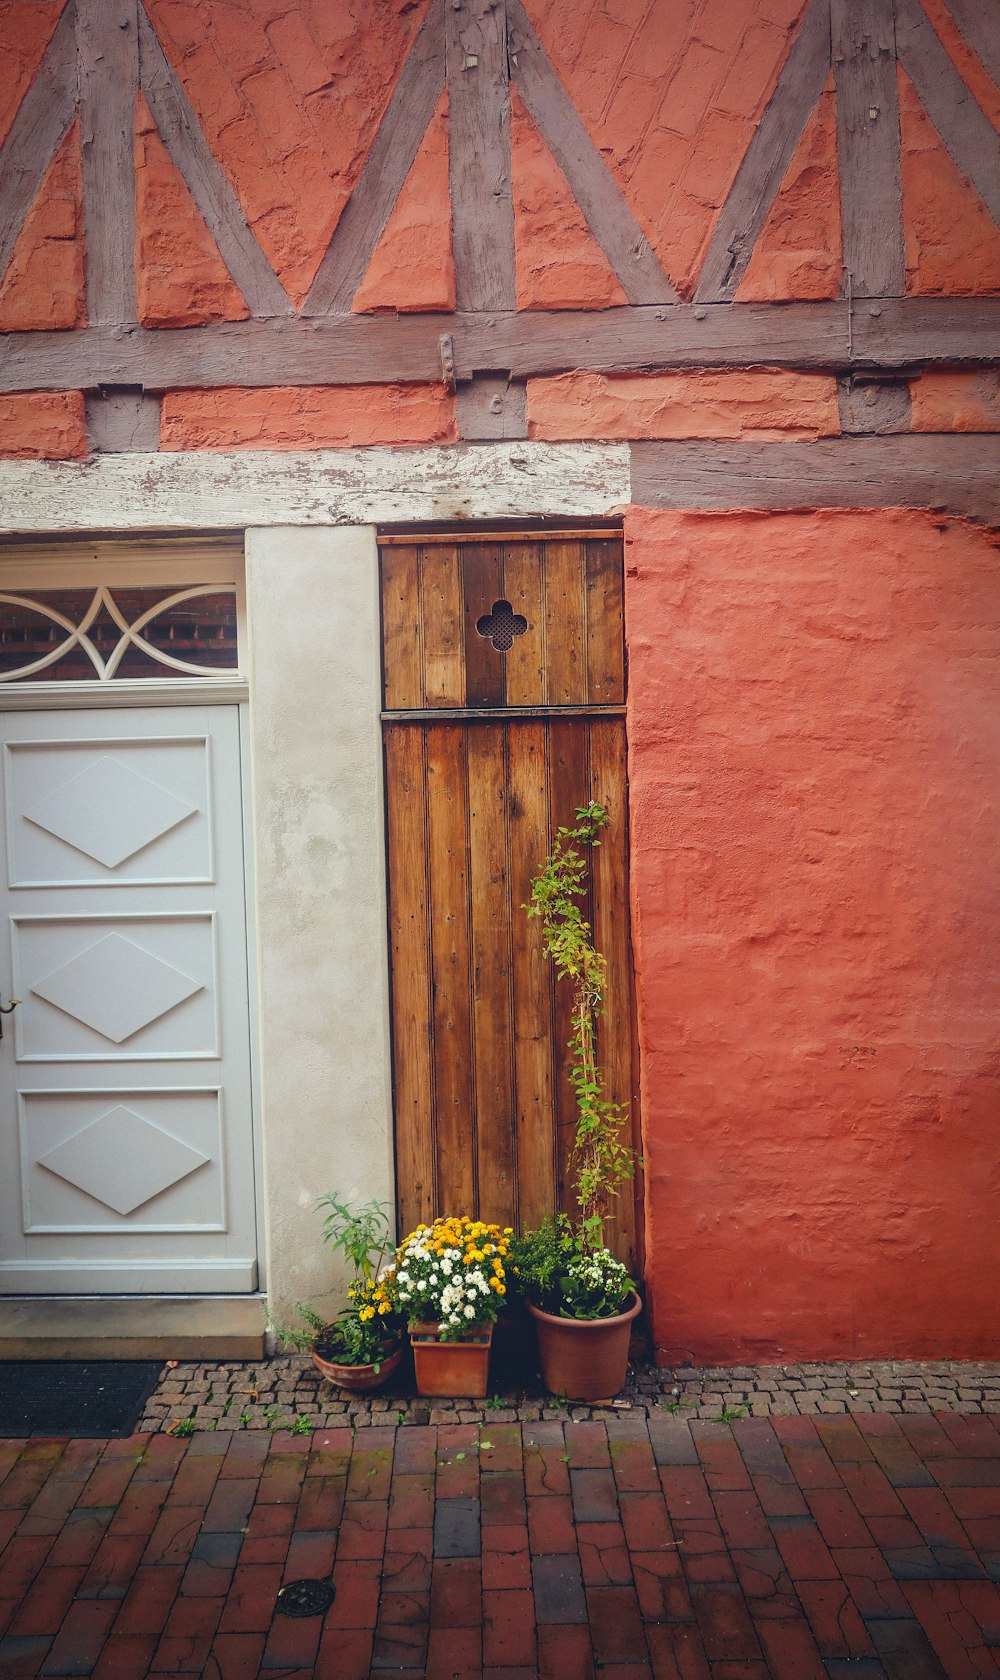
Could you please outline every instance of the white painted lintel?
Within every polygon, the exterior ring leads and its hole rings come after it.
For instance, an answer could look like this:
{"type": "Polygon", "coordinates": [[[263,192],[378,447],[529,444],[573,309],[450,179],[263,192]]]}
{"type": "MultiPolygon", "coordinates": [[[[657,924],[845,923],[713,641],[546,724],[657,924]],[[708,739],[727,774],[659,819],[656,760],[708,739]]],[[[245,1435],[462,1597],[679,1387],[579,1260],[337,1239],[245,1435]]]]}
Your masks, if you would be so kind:
{"type": "Polygon", "coordinates": [[[84,462],[0,461],[0,532],[12,534],[101,530],[216,530],[314,525],[339,526],[513,518],[591,518],[619,513],[631,500],[629,445],[519,441],[416,448],[394,447],[310,451],[168,452],[96,456],[84,462]]]}

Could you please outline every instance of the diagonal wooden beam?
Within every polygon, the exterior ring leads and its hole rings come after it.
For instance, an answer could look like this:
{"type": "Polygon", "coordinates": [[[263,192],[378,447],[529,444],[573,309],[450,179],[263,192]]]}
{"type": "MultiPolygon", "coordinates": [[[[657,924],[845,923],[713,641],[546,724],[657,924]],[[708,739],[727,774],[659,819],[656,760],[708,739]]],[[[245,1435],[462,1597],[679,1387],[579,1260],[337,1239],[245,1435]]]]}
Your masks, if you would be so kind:
{"type": "Polygon", "coordinates": [[[695,293],[696,301],[731,301],[744,275],[756,243],[809,118],[818,101],[831,66],[830,0],[812,0],[782,69],[770,101],[754,133],[717,222],[695,293]]]}
{"type": "Polygon", "coordinates": [[[302,310],[306,316],[348,311],[404,184],[441,95],[445,77],[443,0],[433,0],[403,67],[354,191],[341,215],[302,310]]]}
{"type": "Polygon", "coordinates": [[[138,0],[79,0],[77,18],[77,59],[79,86],[88,321],[94,324],[122,325],[136,320],[135,233],[135,115],[138,80],[138,0]]]}
{"type": "Polygon", "coordinates": [[[946,0],[952,16],[966,43],[1000,87],[1000,3],[996,0],[946,0]]]}
{"type": "Polygon", "coordinates": [[[68,130],[76,110],[75,0],[69,0],[56,26],[41,65],[20,104],[0,152],[0,279],[6,273],[16,242],[29,209],[38,192],[53,155],[68,130]]]}
{"type": "Polygon", "coordinates": [[[893,0],[831,0],[832,58],[836,90],[837,125],[844,263],[854,297],[901,296],[905,288],[905,271],[898,92],[895,49],[893,0]]]}
{"type": "Polygon", "coordinates": [[[445,10],[449,119],[449,169],[457,303],[460,310],[502,310],[516,307],[506,0],[448,0],[445,10]]]}
{"type": "Polygon", "coordinates": [[[568,183],[590,229],[614,271],[630,304],[676,303],[677,294],[602,155],[594,143],[519,0],[508,0],[508,14],[512,31],[511,50],[512,75],[530,113],[568,183]]]}
{"type": "Polygon", "coordinates": [[[896,36],[899,58],[935,128],[956,166],[975,186],[994,219],[1000,226],[1000,137],[959,74],[917,0],[896,0],[896,36]]]}
{"type": "Polygon", "coordinates": [[[276,316],[292,314],[294,307],[248,224],[241,205],[222,168],[208,144],[199,121],[177,75],[168,60],[145,11],[140,6],[139,25],[140,85],[169,155],[183,177],[193,199],[217,245],[220,256],[254,316],[276,316]]]}

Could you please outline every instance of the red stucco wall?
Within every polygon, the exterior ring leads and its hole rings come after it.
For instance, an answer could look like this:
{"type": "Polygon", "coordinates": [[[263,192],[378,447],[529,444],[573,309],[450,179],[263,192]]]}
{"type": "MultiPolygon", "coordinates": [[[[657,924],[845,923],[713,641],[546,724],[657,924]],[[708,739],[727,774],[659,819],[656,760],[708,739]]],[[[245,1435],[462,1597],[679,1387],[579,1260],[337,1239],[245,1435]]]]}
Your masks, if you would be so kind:
{"type": "Polygon", "coordinates": [[[633,919],[638,978],[647,1186],[647,1253],[657,1346],[672,1358],[996,1355],[1000,1097],[1000,578],[994,534],[918,512],[697,515],[630,511],[626,526],[633,919]]]}

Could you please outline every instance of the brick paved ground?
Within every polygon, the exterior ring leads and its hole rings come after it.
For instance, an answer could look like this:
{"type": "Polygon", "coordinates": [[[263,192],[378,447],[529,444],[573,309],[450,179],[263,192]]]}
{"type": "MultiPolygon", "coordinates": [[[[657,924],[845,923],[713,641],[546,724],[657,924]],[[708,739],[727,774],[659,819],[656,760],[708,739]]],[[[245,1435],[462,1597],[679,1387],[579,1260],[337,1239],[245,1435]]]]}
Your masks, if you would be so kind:
{"type": "Polygon", "coordinates": [[[158,1431],[113,1441],[0,1441],[0,1672],[6,1677],[91,1674],[98,1680],[208,1676],[210,1680],[357,1680],[390,1672],[446,1680],[845,1680],[956,1680],[1000,1675],[1000,1417],[988,1414],[877,1412],[690,1422],[661,1411],[590,1421],[425,1425],[388,1421],[298,1435],[282,1430],[204,1431],[182,1439],[158,1431]],[[337,1596],[327,1615],[295,1621],[273,1613],[282,1581],[332,1576],[337,1596]]]}
{"type": "MultiPolygon", "coordinates": [[[[568,1418],[578,1421],[607,1415],[608,1407],[568,1406],[512,1378],[530,1368],[530,1362],[517,1347],[504,1360],[502,1347],[492,1366],[497,1379],[487,1403],[453,1402],[429,1404],[414,1398],[411,1373],[404,1370],[385,1394],[356,1400],[322,1382],[308,1357],[278,1358],[252,1365],[233,1363],[180,1363],[165,1370],[140,1423],[143,1430],[168,1429],[190,1417],[199,1426],[224,1430],[265,1429],[303,1419],[312,1429],[361,1422],[497,1422],[568,1418]]],[[[926,1414],[933,1410],[1000,1414],[1000,1363],[863,1362],[755,1367],[672,1368],[634,1367],[622,1396],[622,1409],[643,1413],[672,1412],[685,1418],[718,1420],[732,1416],[815,1415],[881,1411],[926,1414]]]]}

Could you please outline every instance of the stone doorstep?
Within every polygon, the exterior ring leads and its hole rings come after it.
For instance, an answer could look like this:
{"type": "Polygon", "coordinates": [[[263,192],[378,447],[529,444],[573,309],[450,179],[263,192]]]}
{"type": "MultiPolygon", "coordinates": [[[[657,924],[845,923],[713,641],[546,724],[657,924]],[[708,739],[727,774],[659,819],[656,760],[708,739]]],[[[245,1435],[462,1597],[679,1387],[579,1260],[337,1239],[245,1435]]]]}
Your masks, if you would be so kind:
{"type": "Polygon", "coordinates": [[[265,1343],[265,1301],[263,1295],[204,1297],[7,1297],[0,1300],[0,1360],[102,1359],[263,1360],[265,1343]]]}

